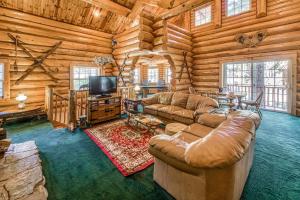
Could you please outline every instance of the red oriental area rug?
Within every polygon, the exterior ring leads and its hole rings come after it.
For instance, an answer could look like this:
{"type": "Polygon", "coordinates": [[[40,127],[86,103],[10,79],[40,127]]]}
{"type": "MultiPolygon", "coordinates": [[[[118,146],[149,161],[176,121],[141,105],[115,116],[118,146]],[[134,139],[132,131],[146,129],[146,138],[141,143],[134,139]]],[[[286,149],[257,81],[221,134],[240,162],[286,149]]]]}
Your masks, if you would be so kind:
{"type": "Polygon", "coordinates": [[[148,153],[148,143],[153,134],[149,132],[145,132],[141,133],[125,123],[126,119],[120,120],[105,124],[102,124],[92,128],[86,129],[85,132],[97,145],[108,157],[118,169],[124,176],[128,176],[144,169],[151,165],[154,161],[153,157],[148,153]]]}

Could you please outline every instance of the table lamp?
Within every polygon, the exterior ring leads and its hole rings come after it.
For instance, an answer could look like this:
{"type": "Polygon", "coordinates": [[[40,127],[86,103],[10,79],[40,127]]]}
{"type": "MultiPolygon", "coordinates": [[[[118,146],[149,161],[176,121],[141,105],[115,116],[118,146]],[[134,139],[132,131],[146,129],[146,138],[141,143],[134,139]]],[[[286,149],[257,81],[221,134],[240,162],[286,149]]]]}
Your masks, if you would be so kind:
{"type": "Polygon", "coordinates": [[[137,84],[134,88],[134,90],[136,94],[136,99],[138,99],[138,95],[141,89],[139,85],[137,84]]]}
{"type": "Polygon", "coordinates": [[[22,93],[18,94],[19,95],[15,98],[17,99],[15,100],[19,102],[18,107],[20,109],[24,109],[25,107],[25,101],[27,100],[27,96],[26,96],[22,93]]]}

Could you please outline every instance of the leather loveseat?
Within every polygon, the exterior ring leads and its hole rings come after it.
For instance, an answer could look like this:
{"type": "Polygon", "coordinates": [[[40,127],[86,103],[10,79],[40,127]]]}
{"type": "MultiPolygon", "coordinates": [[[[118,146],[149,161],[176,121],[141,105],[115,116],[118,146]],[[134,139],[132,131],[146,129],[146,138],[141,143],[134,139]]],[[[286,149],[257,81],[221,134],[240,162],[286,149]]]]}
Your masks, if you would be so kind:
{"type": "Polygon", "coordinates": [[[171,122],[175,121],[180,122],[184,124],[193,124],[197,118],[198,115],[204,113],[209,112],[219,107],[218,102],[211,98],[198,95],[181,93],[182,92],[161,92],[163,93],[158,93],[151,97],[143,100],[142,101],[144,108],[144,113],[150,114],[155,116],[165,121],[171,122]]]}
{"type": "Polygon", "coordinates": [[[248,112],[234,112],[227,116],[220,116],[207,113],[199,116],[199,123],[192,124],[182,131],[170,136],[165,134],[154,136],[150,141],[149,152],[155,157],[154,172],[154,180],[174,197],[179,200],[239,200],[252,165],[255,141],[255,132],[260,123],[260,118],[256,113],[248,112]]]}

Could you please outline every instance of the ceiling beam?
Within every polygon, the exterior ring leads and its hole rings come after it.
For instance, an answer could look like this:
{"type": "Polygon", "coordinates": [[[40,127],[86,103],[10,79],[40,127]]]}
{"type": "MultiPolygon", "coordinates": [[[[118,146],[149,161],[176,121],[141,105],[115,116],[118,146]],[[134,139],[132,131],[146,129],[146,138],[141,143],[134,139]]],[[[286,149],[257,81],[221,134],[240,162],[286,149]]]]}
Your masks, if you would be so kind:
{"type": "Polygon", "coordinates": [[[210,0],[190,0],[185,3],[179,5],[173,8],[163,12],[159,15],[158,15],[157,19],[169,19],[182,13],[190,10],[199,6],[200,5],[212,1],[210,0]]]}
{"type": "Polygon", "coordinates": [[[140,14],[145,7],[146,5],[144,1],[142,0],[137,0],[131,11],[127,17],[131,20],[134,20],[139,14],[140,16],[140,14]]]}
{"type": "Polygon", "coordinates": [[[110,0],[81,0],[83,1],[93,5],[97,7],[102,8],[115,13],[120,15],[125,16],[129,15],[131,12],[131,10],[126,7],[114,2],[110,0]]]}

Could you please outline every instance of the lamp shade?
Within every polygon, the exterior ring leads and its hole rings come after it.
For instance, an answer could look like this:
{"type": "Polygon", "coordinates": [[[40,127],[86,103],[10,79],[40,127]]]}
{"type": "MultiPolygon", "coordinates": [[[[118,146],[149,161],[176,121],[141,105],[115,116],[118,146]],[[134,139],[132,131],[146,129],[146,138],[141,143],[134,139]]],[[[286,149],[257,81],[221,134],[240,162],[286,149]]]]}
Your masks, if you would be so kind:
{"type": "Polygon", "coordinates": [[[25,95],[21,93],[22,94],[20,94],[16,97],[16,101],[23,102],[21,101],[26,101],[27,100],[27,96],[25,96],[25,95]]]}
{"type": "Polygon", "coordinates": [[[140,86],[138,85],[137,84],[134,88],[135,91],[137,92],[141,90],[140,86]]]}

